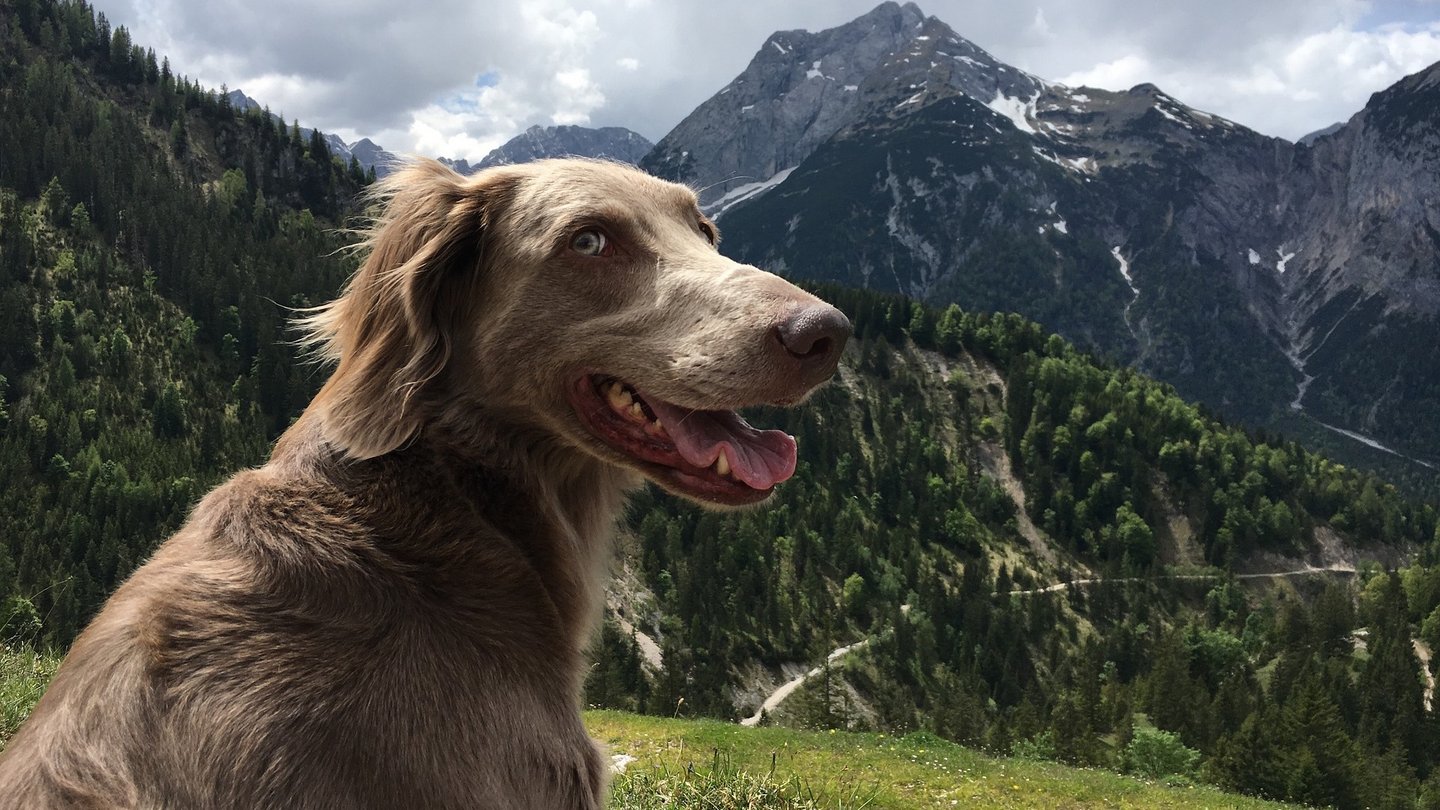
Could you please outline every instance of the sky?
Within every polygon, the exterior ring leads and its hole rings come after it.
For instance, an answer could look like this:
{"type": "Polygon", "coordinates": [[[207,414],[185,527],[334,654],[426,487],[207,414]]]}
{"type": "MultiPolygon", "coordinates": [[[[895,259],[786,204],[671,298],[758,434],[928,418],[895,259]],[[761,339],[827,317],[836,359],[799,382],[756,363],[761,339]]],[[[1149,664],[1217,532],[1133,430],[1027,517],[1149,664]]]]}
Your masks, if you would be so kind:
{"type": "MultiPolygon", "coordinates": [[[[240,89],[277,113],[352,141],[366,136],[394,152],[477,160],[530,125],[626,126],[655,141],[743,70],[767,36],[778,30],[820,30],[845,23],[875,7],[880,0],[446,0],[404,4],[386,0],[94,0],[114,25],[126,25],[135,41],[169,57],[175,70],[214,88],[240,89]]],[[[1120,90],[1148,81],[1192,107],[1224,116],[1264,133],[1291,139],[1352,116],[1376,90],[1440,60],[1440,0],[1208,0],[1204,2],[1138,2],[1134,0],[925,0],[917,5],[1004,62],[1051,81],[1120,90]]]]}

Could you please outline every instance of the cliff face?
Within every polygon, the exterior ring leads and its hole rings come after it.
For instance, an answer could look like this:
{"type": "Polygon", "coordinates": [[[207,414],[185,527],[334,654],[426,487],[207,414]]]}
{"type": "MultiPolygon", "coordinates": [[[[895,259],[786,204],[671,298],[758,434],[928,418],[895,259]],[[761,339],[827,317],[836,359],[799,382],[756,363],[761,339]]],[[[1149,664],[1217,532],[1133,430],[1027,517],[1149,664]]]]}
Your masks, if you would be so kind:
{"type": "Polygon", "coordinates": [[[927,19],[913,3],[902,6],[889,2],[848,24],[821,32],[789,31],[775,33],[761,46],[745,71],[689,115],[648,154],[640,165],[654,174],[690,183],[701,189],[702,202],[711,207],[722,198],[763,184],[792,169],[835,133],[855,121],[863,105],[860,87],[882,63],[920,36],[927,19]]]}
{"type": "Polygon", "coordinates": [[[593,128],[577,126],[532,127],[491,152],[474,167],[478,170],[495,165],[522,163],[553,157],[578,156],[610,159],[632,164],[636,163],[651,150],[653,144],[637,133],[622,127],[593,128]]]}

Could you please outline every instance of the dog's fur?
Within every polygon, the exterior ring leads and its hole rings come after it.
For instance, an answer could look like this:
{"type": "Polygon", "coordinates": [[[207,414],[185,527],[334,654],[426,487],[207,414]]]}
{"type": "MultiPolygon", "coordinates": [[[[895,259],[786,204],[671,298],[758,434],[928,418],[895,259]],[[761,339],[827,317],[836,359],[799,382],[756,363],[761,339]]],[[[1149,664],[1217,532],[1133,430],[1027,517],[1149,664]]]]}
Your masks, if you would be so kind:
{"type": "Polygon", "coordinates": [[[602,805],[607,768],[577,711],[585,649],[593,633],[616,516],[646,471],[586,431],[566,399],[565,385],[580,369],[600,370],[688,408],[798,402],[835,367],[798,371],[773,349],[776,325],[789,311],[825,305],[772,275],[729,261],[714,251],[715,234],[689,190],[612,163],[568,160],[498,168],[467,179],[431,161],[412,164],[382,184],[382,213],[368,234],[366,259],[340,299],[306,319],[311,346],[338,363],[337,370],[262,468],[241,473],[202,499],[183,528],[122,586],[77,641],[33,715],[0,758],[0,808],[594,808],[602,805]],[[578,256],[571,241],[578,229],[604,228],[617,248],[611,256],[578,256]]]}

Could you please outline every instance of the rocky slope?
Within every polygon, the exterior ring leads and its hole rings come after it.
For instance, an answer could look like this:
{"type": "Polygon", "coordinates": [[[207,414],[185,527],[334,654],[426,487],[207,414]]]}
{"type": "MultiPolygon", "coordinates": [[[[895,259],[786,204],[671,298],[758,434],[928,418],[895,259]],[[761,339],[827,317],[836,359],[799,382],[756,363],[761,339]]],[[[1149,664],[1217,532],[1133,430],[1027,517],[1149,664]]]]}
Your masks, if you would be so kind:
{"type": "Polygon", "coordinates": [[[729,253],[792,275],[831,280],[976,308],[1020,311],[1098,352],[1132,363],[1231,415],[1300,434],[1331,431],[1345,443],[1366,442],[1424,464],[1440,457],[1440,368],[1428,349],[1440,334],[1440,211],[1437,207],[1436,67],[1388,89],[1341,129],[1297,146],[1185,105],[1151,84],[1120,92],[1060,86],[1004,64],[912,4],[886,3],[851,23],[823,32],[780,32],[767,39],[745,71],[663,138],[641,165],[704,189],[702,200],[722,221],[729,253]]]}
{"type": "Polygon", "coordinates": [[[536,125],[491,152],[476,165],[476,169],[497,165],[522,163],[553,157],[575,156],[611,159],[632,164],[637,163],[654,145],[641,135],[623,127],[592,128],[577,126],[559,126],[543,127],[536,125]]]}

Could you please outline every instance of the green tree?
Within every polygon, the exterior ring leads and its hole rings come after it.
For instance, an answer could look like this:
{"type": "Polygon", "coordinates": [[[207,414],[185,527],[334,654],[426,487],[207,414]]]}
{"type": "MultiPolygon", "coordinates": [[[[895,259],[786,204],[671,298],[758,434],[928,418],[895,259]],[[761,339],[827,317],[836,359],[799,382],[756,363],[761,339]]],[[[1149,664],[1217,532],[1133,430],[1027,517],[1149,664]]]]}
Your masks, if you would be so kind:
{"type": "Polygon", "coordinates": [[[1131,742],[1125,747],[1123,758],[1126,770],[1153,779],[1160,779],[1171,775],[1192,776],[1200,759],[1200,752],[1185,746],[1175,734],[1161,730],[1144,727],[1135,728],[1131,742]]]}

